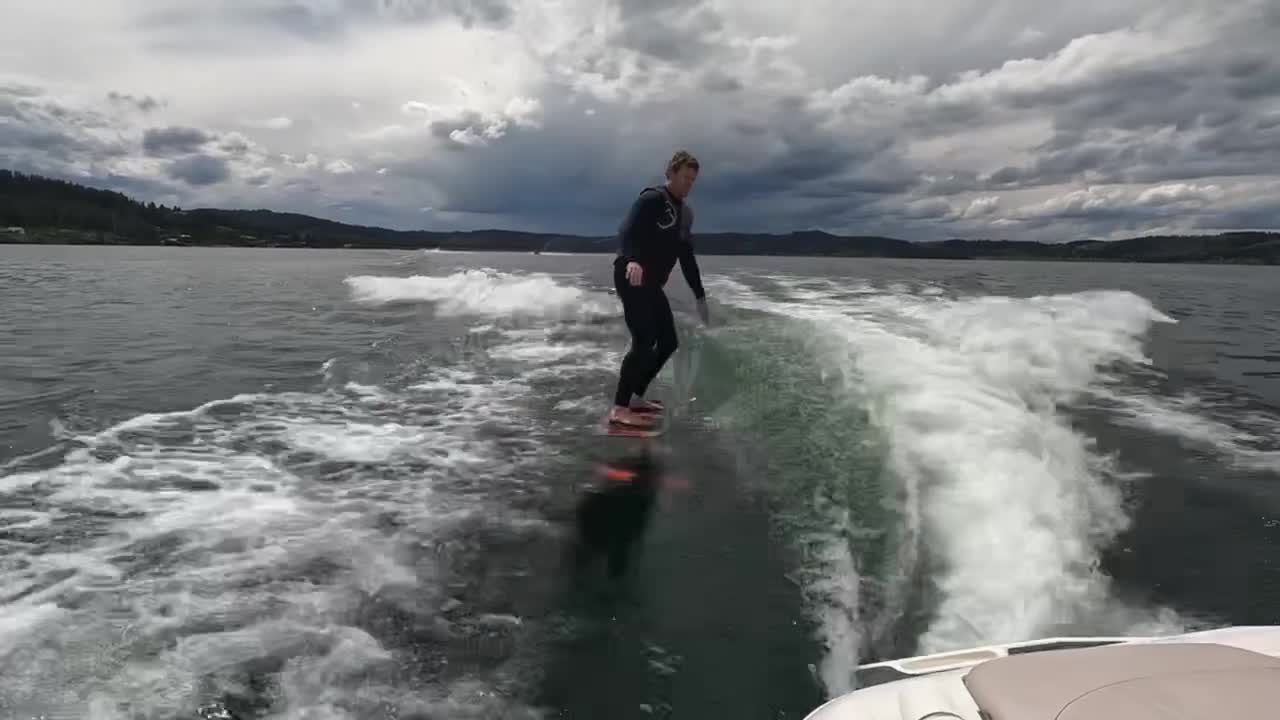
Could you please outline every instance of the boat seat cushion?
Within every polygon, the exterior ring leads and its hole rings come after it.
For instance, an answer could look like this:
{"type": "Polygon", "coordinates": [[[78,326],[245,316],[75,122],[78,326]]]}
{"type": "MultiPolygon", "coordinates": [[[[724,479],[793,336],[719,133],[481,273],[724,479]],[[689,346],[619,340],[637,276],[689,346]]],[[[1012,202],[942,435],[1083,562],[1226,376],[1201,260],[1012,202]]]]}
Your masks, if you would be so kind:
{"type": "Polygon", "coordinates": [[[1216,720],[1270,717],[1280,706],[1280,659],[1236,647],[1210,643],[1139,643],[1027,653],[994,659],[976,666],[963,679],[979,708],[988,720],[1216,720]]]}

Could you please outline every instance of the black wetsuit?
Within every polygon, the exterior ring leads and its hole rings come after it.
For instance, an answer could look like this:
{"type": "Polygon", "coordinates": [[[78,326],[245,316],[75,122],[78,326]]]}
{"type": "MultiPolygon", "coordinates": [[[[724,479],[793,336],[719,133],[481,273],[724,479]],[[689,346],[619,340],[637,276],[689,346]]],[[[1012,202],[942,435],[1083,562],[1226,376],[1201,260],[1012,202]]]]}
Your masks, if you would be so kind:
{"type": "Polygon", "coordinates": [[[672,311],[663,289],[677,260],[695,298],[702,300],[705,294],[691,242],[692,209],[663,188],[646,188],[634,202],[619,231],[619,250],[614,262],[614,285],[623,304],[625,322],[632,335],[632,343],[622,362],[614,403],[620,406],[629,405],[632,395],[643,396],[649,385],[678,346],[672,311]],[[626,276],[626,265],[634,261],[642,267],[642,284],[634,287],[626,276]]]}

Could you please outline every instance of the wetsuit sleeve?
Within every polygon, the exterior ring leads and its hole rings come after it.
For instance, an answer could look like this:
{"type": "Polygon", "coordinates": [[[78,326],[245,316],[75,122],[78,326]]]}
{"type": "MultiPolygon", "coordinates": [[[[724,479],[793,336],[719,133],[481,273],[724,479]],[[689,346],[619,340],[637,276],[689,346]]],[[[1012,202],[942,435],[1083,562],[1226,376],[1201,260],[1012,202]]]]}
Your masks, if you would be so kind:
{"type": "Polygon", "coordinates": [[[682,272],[695,298],[702,299],[706,296],[701,280],[699,267],[690,242],[686,240],[681,243],[679,259],[682,272]]]}
{"type": "Polygon", "coordinates": [[[700,270],[693,250],[692,237],[693,210],[691,206],[685,206],[685,216],[682,220],[681,236],[679,260],[683,274],[696,299],[702,300],[706,295],[701,281],[700,270]]]}
{"type": "Polygon", "coordinates": [[[640,252],[640,246],[644,241],[645,229],[653,226],[660,203],[660,196],[652,190],[646,190],[637,197],[623,221],[619,229],[619,254],[629,261],[636,260],[640,252]]]}

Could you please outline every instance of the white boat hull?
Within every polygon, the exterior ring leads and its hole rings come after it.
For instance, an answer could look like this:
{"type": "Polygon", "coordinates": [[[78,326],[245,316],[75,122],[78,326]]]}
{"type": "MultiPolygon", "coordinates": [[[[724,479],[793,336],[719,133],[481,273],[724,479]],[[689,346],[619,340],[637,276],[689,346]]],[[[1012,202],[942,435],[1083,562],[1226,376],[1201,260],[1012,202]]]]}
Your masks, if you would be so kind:
{"type": "MultiPolygon", "coordinates": [[[[1249,651],[1276,661],[1276,678],[1280,681],[1280,625],[1224,628],[1170,636],[1136,637],[1051,638],[1026,642],[987,646],[863,665],[856,670],[858,678],[874,683],[833,699],[811,712],[805,720],[1007,720],[996,715],[983,715],[965,677],[976,667],[993,660],[1047,653],[1058,653],[1090,647],[1096,648],[1089,657],[1106,657],[1107,648],[1115,645],[1206,643],[1249,651]]],[[[1275,698],[1269,695],[1266,701],[1280,700],[1280,683],[1276,683],[1275,698]]],[[[1007,719],[1024,720],[1021,716],[1007,719]]]]}

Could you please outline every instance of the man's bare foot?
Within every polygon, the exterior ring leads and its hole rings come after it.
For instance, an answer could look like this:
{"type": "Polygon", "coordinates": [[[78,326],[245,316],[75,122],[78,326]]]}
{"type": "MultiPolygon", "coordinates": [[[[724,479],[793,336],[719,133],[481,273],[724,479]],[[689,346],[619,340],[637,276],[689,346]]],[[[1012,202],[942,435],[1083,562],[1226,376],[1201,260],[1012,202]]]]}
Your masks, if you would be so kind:
{"type": "Polygon", "coordinates": [[[648,429],[654,427],[654,422],[652,418],[629,408],[615,406],[611,409],[608,420],[612,423],[648,429]]]}

